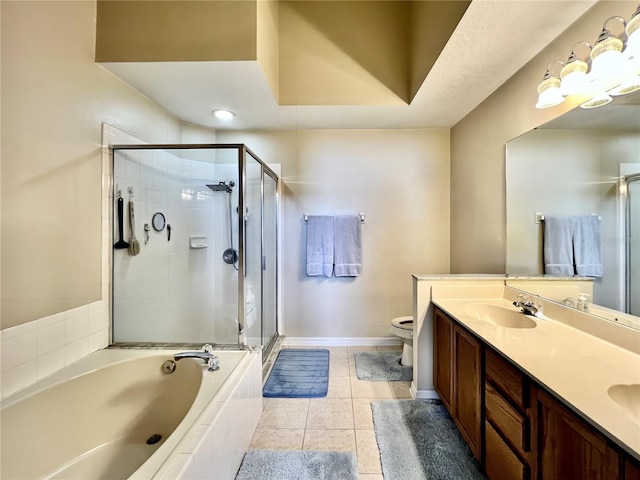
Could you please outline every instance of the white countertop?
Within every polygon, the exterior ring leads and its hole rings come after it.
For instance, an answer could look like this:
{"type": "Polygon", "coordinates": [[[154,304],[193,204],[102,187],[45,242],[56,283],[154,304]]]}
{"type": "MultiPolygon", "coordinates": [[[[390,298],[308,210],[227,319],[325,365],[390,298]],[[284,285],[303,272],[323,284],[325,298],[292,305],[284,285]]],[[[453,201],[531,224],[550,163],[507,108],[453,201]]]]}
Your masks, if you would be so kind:
{"type": "Polygon", "coordinates": [[[471,303],[486,303],[518,311],[509,301],[499,298],[483,299],[475,298],[433,299],[434,303],[468,329],[513,362],[537,382],[563,399],[566,404],[600,430],[636,459],[640,459],[640,425],[637,414],[635,420],[607,395],[607,390],[614,385],[640,384],[640,356],[606,341],[546,317],[541,319],[530,317],[538,324],[533,329],[497,327],[483,321],[478,320],[464,312],[463,305],[471,303]]]}
{"type": "Polygon", "coordinates": [[[593,282],[593,277],[571,276],[561,276],[541,274],[523,275],[525,274],[413,274],[412,276],[417,280],[487,280],[493,279],[516,280],[533,280],[556,281],[565,281],[569,280],[576,281],[586,281],[593,282]]]}

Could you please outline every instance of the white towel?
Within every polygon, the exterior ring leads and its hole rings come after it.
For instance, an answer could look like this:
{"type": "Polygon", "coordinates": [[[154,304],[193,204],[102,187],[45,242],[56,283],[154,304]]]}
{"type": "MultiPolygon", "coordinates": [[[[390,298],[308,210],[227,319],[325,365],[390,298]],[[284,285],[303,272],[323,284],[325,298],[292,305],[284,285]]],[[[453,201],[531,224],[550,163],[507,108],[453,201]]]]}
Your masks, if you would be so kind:
{"type": "Polygon", "coordinates": [[[335,277],[354,277],[361,275],[362,263],[361,240],[361,223],[359,215],[345,215],[334,217],[335,233],[335,277]]]}
{"type": "Polygon", "coordinates": [[[330,216],[309,216],[307,223],[307,261],[306,270],[308,276],[320,276],[331,277],[333,273],[334,253],[334,217],[330,216]]]}
{"type": "Polygon", "coordinates": [[[601,254],[600,223],[600,217],[593,215],[587,216],[578,216],[573,218],[573,245],[576,269],[577,274],[582,276],[597,277],[602,277],[603,273],[601,254]]]}
{"type": "Polygon", "coordinates": [[[544,246],[543,250],[544,264],[544,270],[545,274],[554,275],[573,276],[574,274],[572,233],[573,227],[572,217],[561,217],[545,216],[544,223],[544,246]]]}

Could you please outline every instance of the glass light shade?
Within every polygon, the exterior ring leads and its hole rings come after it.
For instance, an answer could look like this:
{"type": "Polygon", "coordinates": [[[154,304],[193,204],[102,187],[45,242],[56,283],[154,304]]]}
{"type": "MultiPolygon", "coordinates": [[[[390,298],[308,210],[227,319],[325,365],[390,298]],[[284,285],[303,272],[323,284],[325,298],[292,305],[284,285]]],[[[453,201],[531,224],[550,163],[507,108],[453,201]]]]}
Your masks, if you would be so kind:
{"type": "MultiPolygon", "coordinates": [[[[638,29],[628,36],[627,44],[626,48],[624,52],[626,58],[630,60],[634,60],[640,63],[640,29],[638,29]]],[[[640,17],[635,17],[640,19],[640,17]]]]}
{"type": "Polygon", "coordinates": [[[624,46],[624,40],[619,36],[614,35],[609,28],[616,28],[620,29],[619,35],[625,36],[626,21],[620,17],[611,17],[605,21],[603,29],[599,36],[598,41],[591,51],[590,56],[592,60],[590,76],[597,90],[608,90],[620,84],[620,75],[625,66],[625,57],[622,53],[624,46]]]}
{"type": "Polygon", "coordinates": [[[619,44],[619,49],[601,50],[599,54],[592,56],[592,60],[591,75],[592,81],[602,84],[607,84],[615,80],[625,65],[625,59],[622,53],[623,42],[619,39],[607,39],[610,40],[616,40],[619,42],[610,42],[612,43],[619,44]]]}
{"type": "Polygon", "coordinates": [[[624,52],[626,57],[631,60],[638,62],[640,65],[640,3],[637,9],[627,24],[625,30],[627,37],[627,44],[624,52]]]}
{"type": "Polygon", "coordinates": [[[587,74],[588,66],[586,62],[579,60],[574,60],[566,65],[561,71],[561,78],[560,93],[565,96],[575,94],[583,94],[589,92],[591,85],[587,74]]]}
{"type": "Polygon", "coordinates": [[[606,105],[612,101],[612,97],[606,92],[602,92],[593,97],[592,99],[580,105],[580,108],[587,109],[597,108],[606,105]]]}
{"type": "Polygon", "coordinates": [[[608,92],[609,95],[617,96],[622,95],[633,93],[640,90],[640,75],[634,75],[636,76],[631,76],[622,81],[622,83],[613,89],[608,92]]]}
{"type": "Polygon", "coordinates": [[[536,108],[540,109],[549,108],[558,105],[564,101],[564,97],[560,92],[560,79],[556,77],[548,77],[543,80],[538,87],[538,101],[536,104],[536,108]]]}

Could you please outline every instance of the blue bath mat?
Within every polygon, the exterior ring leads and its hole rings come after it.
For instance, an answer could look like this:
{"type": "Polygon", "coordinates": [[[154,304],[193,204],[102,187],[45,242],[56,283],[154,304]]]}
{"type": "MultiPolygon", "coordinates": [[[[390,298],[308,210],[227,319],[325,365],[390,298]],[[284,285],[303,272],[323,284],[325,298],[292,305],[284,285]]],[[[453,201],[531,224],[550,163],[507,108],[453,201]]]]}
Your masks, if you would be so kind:
{"type": "Polygon", "coordinates": [[[329,351],[325,349],[283,349],[279,353],[268,379],[263,389],[263,396],[274,398],[314,398],[326,396],[328,389],[329,355],[329,351]]]}

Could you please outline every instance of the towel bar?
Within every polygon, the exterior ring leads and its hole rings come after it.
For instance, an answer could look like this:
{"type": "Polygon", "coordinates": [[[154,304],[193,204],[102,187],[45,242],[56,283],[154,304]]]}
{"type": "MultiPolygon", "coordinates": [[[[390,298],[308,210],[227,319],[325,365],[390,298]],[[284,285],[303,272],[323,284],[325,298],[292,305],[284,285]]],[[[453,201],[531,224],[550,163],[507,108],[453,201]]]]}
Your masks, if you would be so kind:
{"type": "MultiPolygon", "coordinates": [[[[535,224],[539,224],[543,222],[545,218],[545,215],[540,212],[535,212],[534,215],[534,222],[535,224]]],[[[595,213],[591,213],[590,215],[593,216],[597,216],[600,221],[602,217],[595,213]]]]}
{"type": "MultiPolygon", "coordinates": [[[[366,222],[365,221],[365,214],[361,213],[359,213],[360,221],[362,223],[366,222]]],[[[305,213],[304,212],[303,217],[305,223],[308,222],[308,218],[310,215],[311,214],[305,213]]]]}

